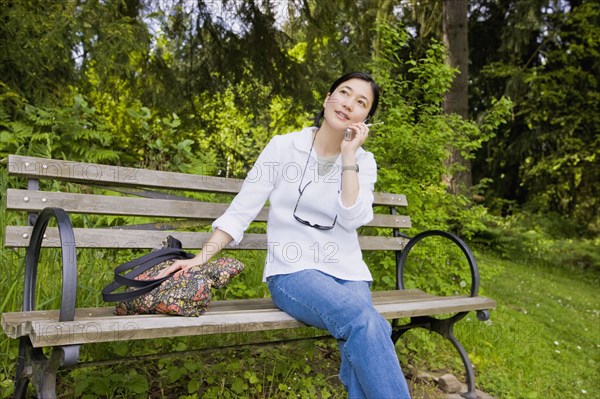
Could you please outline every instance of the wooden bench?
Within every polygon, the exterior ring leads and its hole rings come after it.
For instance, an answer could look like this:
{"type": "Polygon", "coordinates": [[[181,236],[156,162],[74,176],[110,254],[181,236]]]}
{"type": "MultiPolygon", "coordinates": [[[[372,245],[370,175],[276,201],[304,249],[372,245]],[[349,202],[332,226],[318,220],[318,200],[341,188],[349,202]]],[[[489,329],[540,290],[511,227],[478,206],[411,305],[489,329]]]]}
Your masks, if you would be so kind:
{"type": "MultiPolygon", "coordinates": [[[[78,363],[80,345],[91,343],[249,331],[260,331],[297,328],[303,325],[275,307],[269,298],[213,301],[208,312],[199,318],[174,317],[161,315],[115,316],[111,304],[97,308],[77,308],[76,299],[78,273],[76,252],[83,248],[150,249],[160,244],[169,233],[183,242],[184,248],[198,250],[211,233],[190,231],[189,225],[208,224],[224,212],[229,204],[193,199],[193,193],[234,194],[241,188],[242,180],[19,156],[10,156],[8,160],[9,175],[28,180],[27,188],[6,190],[6,210],[29,213],[28,221],[19,226],[6,226],[4,242],[5,247],[27,248],[23,307],[21,311],[3,313],[1,320],[3,331],[10,337],[19,340],[19,356],[15,381],[15,397],[24,397],[29,381],[33,383],[39,396],[46,398],[55,397],[57,369],[78,363]],[[62,248],[62,302],[59,310],[35,310],[37,264],[43,247],[62,248]],[[88,228],[72,226],[71,217],[76,214],[123,216],[123,221],[138,216],[152,222],[116,227],[112,226],[88,228]],[[42,180],[68,182],[59,186],[70,188],[60,192],[40,190],[42,180]],[[54,219],[57,227],[47,228],[49,221],[54,219]]],[[[475,381],[473,369],[465,350],[453,335],[453,325],[471,311],[476,311],[480,321],[489,318],[489,309],[495,308],[495,300],[478,296],[479,276],[474,256],[461,239],[447,232],[427,231],[409,239],[398,229],[411,227],[410,217],[398,215],[396,209],[407,205],[405,195],[376,193],[374,206],[390,210],[392,214],[377,214],[369,226],[389,228],[389,236],[360,236],[360,247],[366,251],[395,251],[397,290],[373,292],[374,306],[386,318],[392,320],[394,343],[410,328],[421,327],[438,333],[450,340],[459,353],[465,367],[468,389],[464,397],[475,398],[475,381]],[[460,247],[470,267],[471,277],[470,295],[454,296],[434,296],[417,289],[404,289],[404,263],[411,248],[419,241],[430,236],[444,237],[460,247]],[[433,318],[436,314],[446,318],[433,318]]],[[[266,234],[247,234],[237,249],[267,249],[266,234]]],[[[266,207],[257,215],[256,222],[266,221],[266,207]]],[[[98,286],[98,297],[102,287],[98,286]]]]}

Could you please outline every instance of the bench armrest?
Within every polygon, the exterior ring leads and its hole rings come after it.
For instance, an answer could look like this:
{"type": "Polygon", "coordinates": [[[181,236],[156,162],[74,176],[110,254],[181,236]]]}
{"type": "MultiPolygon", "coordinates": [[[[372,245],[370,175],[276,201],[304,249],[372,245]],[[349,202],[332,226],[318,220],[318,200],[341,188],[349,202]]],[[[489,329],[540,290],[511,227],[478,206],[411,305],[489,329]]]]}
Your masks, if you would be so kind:
{"type": "Polygon", "coordinates": [[[448,239],[458,246],[465,256],[469,265],[471,273],[471,281],[470,296],[474,297],[478,295],[480,280],[478,269],[473,253],[465,242],[453,233],[439,230],[429,230],[422,232],[411,238],[405,246],[397,262],[397,289],[405,289],[404,282],[404,266],[407,258],[412,248],[420,241],[428,237],[435,236],[443,237],[448,239]]]}
{"type": "Polygon", "coordinates": [[[74,321],[76,300],[77,278],[76,251],[75,240],[72,225],[68,215],[62,208],[45,208],[39,214],[34,225],[29,244],[26,251],[26,265],[24,287],[24,294],[23,311],[30,311],[35,310],[35,296],[38,264],[42,245],[42,241],[48,224],[52,218],[56,219],[59,233],[62,253],[62,295],[59,321],[74,321]]]}
{"type": "MultiPolygon", "coordinates": [[[[436,236],[447,238],[459,247],[467,259],[471,273],[471,281],[470,296],[474,297],[478,296],[480,281],[479,273],[476,261],[472,252],[468,246],[464,241],[454,234],[449,232],[438,230],[428,230],[418,234],[410,239],[397,259],[397,289],[405,289],[404,282],[404,265],[410,251],[418,242],[427,237],[436,236]]],[[[490,318],[490,314],[489,310],[479,310],[475,313],[479,321],[485,321],[490,318]]]]}

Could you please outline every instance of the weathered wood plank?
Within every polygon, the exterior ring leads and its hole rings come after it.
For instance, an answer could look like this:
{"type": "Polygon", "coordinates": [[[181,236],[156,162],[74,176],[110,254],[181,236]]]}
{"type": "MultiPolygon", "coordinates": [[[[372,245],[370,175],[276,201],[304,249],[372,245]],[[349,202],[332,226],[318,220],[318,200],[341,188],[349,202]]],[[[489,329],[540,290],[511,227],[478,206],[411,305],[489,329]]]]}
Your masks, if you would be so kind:
{"type": "Polygon", "coordinates": [[[139,187],[145,187],[161,189],[180,189],[188,191],[193,191],[231,193],[238,193],[243,181],[239,179],[223,178],[210,176],[150,170],[117,166],[67,161],[14,155],[9,155],[8,168],[10,175],[20,176],[38,179],[50,179],[96,185],[105,185],[139,187]]]}
{"type": "MultiPolygon", "coordinates": [[[[7,209],[25,211],[39,211],[49,206],[61,208],[70,213],[109,215],[161,217],[201,219],[215,219],[222,215],[229,205],[224,203],[208,203],[200,201],[172,200],[156,199],[90,194],[79,194],[59,192],[50,192],[29,190],[7,189],[7,209]]],[[[265,208],[257,216],[256,221],[265,221],[267,217],[267,209],[265,208]]]]}
{"type": "Polygon", "coordinates": [[[407,207],[408,203],[405,195],[401,194],[386,193],[380,192],[374,192],[374,205],[400,206],[407,207]]]}
{"type": "MultiPolygon", "coordinates": [[[[91,185],[142,187],[158,189],[174,189],[187,191],[212,192],[235,194],[240,190],[243,180],[202,175],[157,171],[108,165],[76,162],[14,155],[9,155],[8,170],[10,175],[41,179],[50,179],[74,182],[91,185]]],[[[400,206],[407,206],[407,201],[404,195],[388,193],[375,193],[375,205],[400,206]]]]}
{"type": "Polygon", "coordinates": [[[410,217],[406,215],[393,215],[373,214],[373,220],[365,225],[365,226],[369,227],[374,226],[374,227],[395,228],[409,228],[412,226],[410,217]]]}
{"type": "MultiPolygon", "coordinates": [[[[131,248],[150,249],[159,246],[168,235],[172,235],[181,241],[185,249],[200,249],[204,243],[210,238],[211,233],[203,232],[143,230],[123,229],[106,229],[74,228],[74,234],[77,248],[133,249],[131,248]]],[[[402,250],[407,241],[403,238],[376,236],[359,236],[359,244],[362,250],[402,250]]],[[[5,230],[4,247],[22,248],[28,246],[32,231],[32,227],[20,226],[7,226],[5,230]]],[[[245,234],[241,243],[237,246],[228,246],[227,249],[256,250],[264,250],[268,248],[266,234],[245,234]]],[[[52,248],[60,247],[60,239],[57,228],[49,227],[46,231],[45,237],[42,242],[43,247],[52,248]]]]}
{"type": "MultiPolygon", "coordinates": [[[[162,315],[128,316],[117,318],[111,317],[69,322],[35,321],[31,323],[29,334],[34,347],[119,341],[124,340],[160,338],[168,337],[228,333],[244,333],[252,331],[260,331],[293,328],[303,325],[278,309],[260,309],[252,311],[208,312],[199,318],[171,317],[162,315]]],[[[489,309],[495,307],[495,301],[482,297],[436,297],[426,301],[387,301],[383,303],[375,303],[375,308],[386,318],[402,318],[467,311],[489,309]]]]}
{"type": "Polygon", "coordinates": [[[141,318],[134,316],[108,320],[100,319],[92,321],[53,323],[34,322],[31,327],[30,338],[34,347],[57,346],[55,345],[101,342],[109,342],[138,339],[167,338],[185,336],[230,333],[242,333],[301,327],[301,323],[282,312],[273,310],[261,313],[258,319],[256,314],[242,313],[226,315],[216,315],[206,314],[197,318],[167,318],[158,316],[141,318]]]}
{"type": "MultiPolygon", "coordinates": [[[[36,310],[38,311],[20,312],[6,312],[1,315],[1,325],[6,334],[12,338],[17,338],[21,336],[28,335],[31,331],[31,324],[34,322],[57,322],[59,319],[60,310],[36,310]]],[[[210,314],[218,314],[226,312],[244,312],[262,310],[271,310],[276,309],[270,298],[259,298],[255,299],[245,299],[212,301],[209,310],[210,314]]],[[[400,296],[404,302],[417,301],[426,301],[435,298],[417,289],[409,289],[401,291],[376,291],[371,293],[375,304],[380,304],[393,303],[398,301],[400,296]]],[[[97,319],[109,319],[114,318],[119,319],[123,317],[114,314],[114,306],[109,307],[89,308],[78,308],[75,312],[75,321],[87,321],[97,319]]],[[[151,317],[149,316],[139,316],[142,317],[151,317]]]]}
{"type": "MultiPolygon", "coordinates": [[[[496,304],[493,300],[483,297],[440,297],[428,294],[416,289],[398,291],[380,291],[372,293],[374,306],[387,318],[398,318],[445,313],[450,313],[495,308],[496,304]]],[[[49,325],[58,326],[59,310],[49,310],[47,311],[17,312],[10,312],[2,314],[1,324],[4,331],[11,338],[16,338],[27,335],[32,334],[36,326],[49,325]]],[[[263,322],[262,315],[266,312],[278,312],[270,298],[254,299],[213,301],[208,312],[202,318],[209,315],[213,318],[206,322],[212,326],[213,319],[223,316],[223,321],[227,318],[237,323],[230,315],[243,314],[254,314],[257,322],[263,322]]],[[[98,320],[107,323],[114,322],[117,330],[127,324],[122,322],[135,322],[138,327],[143,324],[147,328],[152,323],[146,323],[145,319],[153,319],[157,317],[171,317],[160,315],[119,316],[114,314],[114,307],[102,307],[100,308],[82,308],[76,310],[75,322],[85,323],[77,328],[90,329],[98,320]]],[[[279,321],[289,321],[287,317],[279,321]]],[[[298,326],[294,322],[290,326],[298,326]]],[[[175,320],[180,318],[171,318],[175,320]]]]}
{"type": "MultiPolygon", "coordinates": [[[[49,192],[30,190],[8,189],[6,195],[6,209],[33,212],[38,212],[47,207],[60,207],[69,213],[113,215],[148,217],[157,218],[183,218],[205,220],[214,220],[225,212],[230,204],[195,201],[157,199],[89,194],[80,194],[57,192],[49,192]]],[[[391,215],[375,214],[373,220],[366,225],[372,227],[411,228],[411,218],[403,215],[391,215]]],[[[254,220],[261,222],[267,221],[268,213],[268,207],[264,207],[254,220]]]]}
{"type": "Polygon", "coordinates": [[[376,305],[375,306],[379,313],[388,319],[404,318],[462,312],[491,309],[495,308],[496,302],[486,297],[468,297],[441,297],[426,301],[417,300],[413,301],[395,302],[388,302],[376,305]]]}
{"type": "MultiPolygon", "coordinates": [[[[270,299],[265,299],[214,301],[206,314],[198,318],[185,318],[160,315],[116,316],[112,307],[77,309],[75,322],[58,322],[58,311],[13,312],[2,314],[2,326],[7,335],[13,338],[31,334],[36,346],[151,338],[197,334],[209,334],[229,332],[242,332],[297,327],[302,325],[274,307],[270,299]]],[[[486,297],[439,297],[427,294],[419,290],[373,292],[374,307],[386,318],[400,318],[496,308],[496,302],[486,297]]]]}

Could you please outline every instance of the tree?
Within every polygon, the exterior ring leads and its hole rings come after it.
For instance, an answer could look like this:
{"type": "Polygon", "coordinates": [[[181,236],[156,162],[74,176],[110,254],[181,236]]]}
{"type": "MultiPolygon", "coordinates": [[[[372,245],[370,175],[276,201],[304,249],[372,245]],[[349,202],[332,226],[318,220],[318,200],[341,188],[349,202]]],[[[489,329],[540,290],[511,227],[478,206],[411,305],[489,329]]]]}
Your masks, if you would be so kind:
{"type": "MultiPolygon", "coordinates": [[[[467,0],[443,0],[443,40],[448,53],[447,61],[451,67],[456,69],[457,73],[444,99],[444,111],[449,114],[455,113],[465,119],[469,117],[468,106],[469,55],[468,34],[467,0]]],[[[450,156],[447,161],[453,173],[446,177],[446,183],[451,193],[465,192],[472,187],[471,166],[469,158],[461,153],[460,148],[450,147],[450,156]]]]}
{"type": "MultiPolygon", "coordinates": [[[[75,82],[77,77],[76,66],[71,54],[75,46],[76,38],[73,32],[73,27],[76,23],[73,15],[75,3],[55,4],[49,7],[45,1],[17,1],[11,2],[3,1],[0,10],[0,44],[3,50],[0,59],[0,89],[4,99],[11,97],[13,101],[27,101],[45,105],[64,95],[66,87],[75,82]]],[[[13,115],[15,103],[9,100],[5,111],[13,115]]]]}
{"type": "MultiPolygon", "coordinates": [[[[442,40],[445,46],[447,54],[446,62],[456,71],[456,75],[450,88],[444,98],[444,109],[446,113],[457,115],[464,119],[469,119],[468,96],[469,74],[468,17],[467,11],[468,5],[468,0],[447,0],[441,1],[434,0],[430,1],[411,1],[403,8],[405,15],[403,19],[409,26],[415,26],[417,33],[413,40],[412,48],[418,58],[422,51],[428,47],[431,40],[442,40]]],[[[463,153],[452,143],[448,143],[449,156],[445,162],[449,172],[443,176],[443,180],[449,191],[454,194],[467,193],[472,186],[470,154],[467,152],[463,153]]]]}

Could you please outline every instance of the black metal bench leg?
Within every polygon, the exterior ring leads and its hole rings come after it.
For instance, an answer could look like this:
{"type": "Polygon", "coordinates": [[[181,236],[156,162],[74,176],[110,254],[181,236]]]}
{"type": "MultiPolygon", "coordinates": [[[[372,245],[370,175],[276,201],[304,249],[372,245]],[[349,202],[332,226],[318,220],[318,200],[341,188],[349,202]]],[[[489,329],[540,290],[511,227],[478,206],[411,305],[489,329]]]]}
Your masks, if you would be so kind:
{"type": "Polygon", "coordinates": [[[79,355],[80,345],[65,346],[53,348],[49,357],[46,357],[41,348],[33,348],[27,337],[22,337],[20,341],[19,355],[15,385],[15,390],[13,396],[16,399],[25,399],[29,382],[32,381],[39,399],[54,399],[57,397],[56,392],[56,379],[59,368],[73,365],[77,363],[79,355]]]}
{"type": "Polygon", "coordinates": [[[53,350],[49,358],[44,357],[41,359],[34,359],[34,368],[32,378],[32,383],[35,385],[37,394],[39,399],[56,399],[56,375],[61,363],[61,351],[53,350]]]}
{"type": "Polygon", "coordinates": [[[475,376],[472,364],[465,349],[455,336],[453,330],[454,324],[466,316],[469,312],[462,312],[464,313],[459,313],[448,319],[439,320],[431,317],[430,324],[430,330],[436,332],[451,342],[458,352],[462,360],[465,369],[468,391],[460,395],[465,398],[470,399],[477,399],[475,380],[475,376]]]}
{"type": "Polygon", "coordinates": [[[27,388],[29,384],[29,379],[25,378],[22,378],[15,382],[15,389],[13,394],[13,398],[16,399],[24,399],[26,398],[27,388]]]}
{"type": "Polygon", "coordinates": [[[17,368],[15,378],[15,389],[13,393],[13,399],[24,399],[27,395],[27,388],[33,372],[33,368],[32,359],[34,350],[39,352],[36,356],[43,356],[42,349],[34,349],[30,342],[28,337],[21,337],[19,340],[19,356],[17,359],[17,368]]]}
{"type": "MultiPolygon", "coordinates": [[[[75,308],[77,284],[76,250],[73,229],[68,215],[64,210],[57,208],[45,208],[37,217],[32,231],[29,245],[26,251],[26,266],[25,270],[23,311],[35,311],[35,298],[38,266],[44,233],[51,219],[56,219],[60,237],[62,257],[62,294],[59,321],[72,321],[75,317],[75,308]]],[[[45,356],[42,349],[32,347],[28,337],[21,337],[19,347],[19,355],[15,380],[14,398],[20,399],[25,398],[29,381],[33,383],[39,398],[50,399],[56,398],[56,376],[59,368],[76,364],[79,356],[79,345],[64,346],[53,348],[49,357],[45,356]]]]}
{"type": "MultiPolygon", "coordinates": [[[[476,399],[475,377],[472,364],[464,348],[454,335],[453,330],[454,324],[466,316],[469,312],[460,312],[447,319],[436,319],[432,317],[413,317],[407,325],[398,325],[397,319],[394,322],[394,332],[392,336],[394,342],[406,331],[412,328],[421,327],[436,332],[451,342],[459,353],[465,368],[468,391],[461,396],[470,399],[476,399]]],[[[476,297],[479,291],[480,279],[477,264],[474,255],[466,243],[456,235],[448,232],[437,230],[429,230],[420,233],[411,238],[406,236],[409,240],[402,251],[396,251],[396,258],[397,278],[396,289],[405,289],[404,278],[404,265],[412,248],[422,240],[431,237],[441,237],[449,240],[459,247],[462,252],[465,256],[469,265],[471,273],[471,280],[470,297],[476,297]]],[[[477,318],[482,321],[489,319],[489,311],[485,310],[477,311],[477,318]]],[[[394,229],[394,237],[402,236],[398,231],[398,229],[394,229]]],[[[392,214],[396,214],[395,209],[392,209],[392,214]]]]}
{"type": "Polygon", "coordinates": [[[447,337],[452,343],[459,353],[465,368],[468,389],[466,393],[462,394],[462,396],[468,399],[477,399],[475,384],[475,376],[471,361],[470,360],[466,351],[462,345],[454,335],[451,329],[447,337]]]}
{"type": "Polygon", "coordinates": [[[31,375],[30,351],[33,349],[27,337],[21,337],[19,343],[19,348],[14,388],[13,397],[15,399],[25,399],[31,375]]]}
{"type": "Polygon", "coordinates": [[[477,399],[475,376],[472,364],[465,349],[455,336],[453,330],[454,324],[466,316],[469,312],[461,312],[447,319],[437,319],[429,316],[411,318],[411,323],[404,325],[399,325],[394,320],[392,339],[395,343],[404,333],[413,328],[420,327],[437,333],[450,341],[458,352],[465,368],[468,391],[460,395],[467,399],[477,399]]]}

